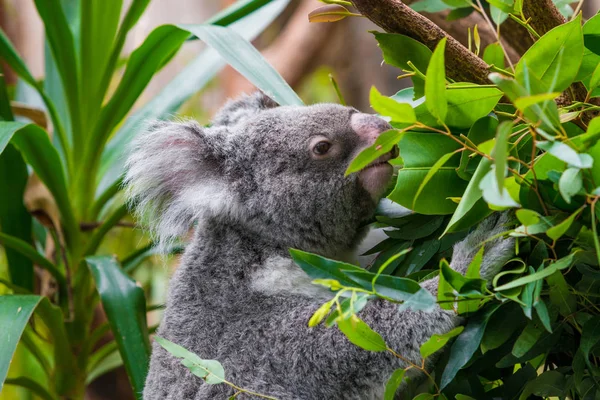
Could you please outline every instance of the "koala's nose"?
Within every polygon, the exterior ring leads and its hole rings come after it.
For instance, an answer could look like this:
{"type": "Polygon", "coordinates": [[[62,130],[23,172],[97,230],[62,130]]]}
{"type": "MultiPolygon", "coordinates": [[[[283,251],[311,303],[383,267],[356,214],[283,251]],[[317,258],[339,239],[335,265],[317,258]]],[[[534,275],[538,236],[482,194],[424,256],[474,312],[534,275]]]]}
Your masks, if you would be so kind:
{"type": "Polygon", "coordinates": [[[379,135],[383,132],[392,129],[391,125],[383,119],[373,115],[362,113],[356,113],[351,116],[351,127],[359,136],[363,140],[369,145],[373,144],[379,135]]]}

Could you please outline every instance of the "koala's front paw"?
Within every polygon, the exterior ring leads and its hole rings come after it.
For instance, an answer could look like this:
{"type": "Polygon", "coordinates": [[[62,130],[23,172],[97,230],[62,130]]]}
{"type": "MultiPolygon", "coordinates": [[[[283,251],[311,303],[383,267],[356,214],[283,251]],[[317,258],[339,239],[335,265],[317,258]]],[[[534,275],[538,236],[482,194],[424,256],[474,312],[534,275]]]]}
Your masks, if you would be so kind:
{"type": "MultiPolygon", "coordinates": [[[[451,267],[461,273],[464,273],[475,255],[482,245],[486,240],[510,229],[511,212],[503,212],[493,214],[479,224],[479,226],[464,239],[456,244],[454,247],[451,267]]],[[[510,237],[500,237],[485,243],[484,254],[480,272],[483,279],[490,280],[498,273],[504,264],[514,256],[514,238],[510,237]]]]}

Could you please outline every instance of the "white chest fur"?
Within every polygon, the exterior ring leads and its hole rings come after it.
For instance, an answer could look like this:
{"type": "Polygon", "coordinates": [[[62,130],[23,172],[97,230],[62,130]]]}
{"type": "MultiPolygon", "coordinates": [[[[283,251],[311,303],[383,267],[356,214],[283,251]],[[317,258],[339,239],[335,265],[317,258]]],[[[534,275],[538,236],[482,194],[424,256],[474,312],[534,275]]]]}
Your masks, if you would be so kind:
{"type": "Polygon", "coordinates": [[[291,259],[279,256],[269,257],[261,267],[251,275],[251,286],[252,290],[268,295],[289,294],[298,295],[321,300],[326,300],[332,298],[332,292],[325,288],[311,283],[312,279],[306,274],[291,259]]]}

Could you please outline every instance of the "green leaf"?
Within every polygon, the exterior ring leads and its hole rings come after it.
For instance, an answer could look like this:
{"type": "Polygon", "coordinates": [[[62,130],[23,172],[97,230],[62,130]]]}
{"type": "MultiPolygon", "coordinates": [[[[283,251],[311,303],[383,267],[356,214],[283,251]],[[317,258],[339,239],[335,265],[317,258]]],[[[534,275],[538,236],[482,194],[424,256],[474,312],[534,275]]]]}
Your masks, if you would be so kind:
{"type": "Polygon", "coordinates": [[[590,366],[589,355],[592,350],[597,344],[600,340],[600,318],[596,317],[593,317],[583,325],[583,327],[580,344],[580,348],[583,353],[585,359],[588,366],[590,366]]]}
{"type": "Polygon", "coordinates": [[[47,133],[36,125],[17,122],[0,122],[0,155],[9,142],[15,145],[25,159],[33,169],[52,194],[56,202],[62,218],[66,234],[67,245],[69,244],[78,236],[79,228],[72,211],[64,173],[64,169],[59,156],[49,139],[47,133]]]}
{"type": "Polygon", "coordinates": [[[299,266],[313,279],[335,279],[343,285],[346,286],[358,287],[358,283],[347,276],[343,271],[350,271],[367,272],[358,266],[329,259],[310,253],[295,249],[290,249],[289,251],[294,262],[299,266]]]}
{"type": "Polygon", "coordinates": [[[541,103],[547,101],[553,100],[560,95],[560,92],[552,92],[550,93],[546,93],[527,96],[517,98],[514,102],[515,107],[520,110],[524,111],[531,106],[535,104],[541,103]]]}
{"type": "Polygon", "coordinates": [[[0,343],[3,343],[0,347],[0,392],[8,371],[9,366],[19,340],[26,325],[42,297],[35,295],[5,295],[0,297],[0,324],[3,328],[0,331],[0,343]]]}
{"type": "Polygon", "coordinates": [[[583,181],[580,169],[576,168],[568,168],[561,176],[559,182],[559,190],[561,195],[565,200],[570,205],[572,197],[576,195],[582,189],[583,185],[583,181]]]}
{"type": "Polygon", "coordinates": [[[484,354],[490,350],[493,350],[498,348],[508,341],[517,330],[522,328],[522,322],[524,318],[523,314],[517,305],[513,303],[509,303],[503,307],[501,312],[495,313],[490,319],[481,342],[481,349],[484,354]]]}
{"type": "MultiPolygon", "coordinates": [[[[45,270],[49,271],[63,289],[66,289],[66,282],[62,273],[58,270],[56,266],[41,254],[29,243],[17,237],[0,232],[0,243],[4,246],[8,254],[8,250],[16,252],[45,270]]],[[[20,285],[13,280],[14,284],[20,285]]]]}
{"type": "Polygon", "coordinates": [[[172,25],[162,25],[153,30],[144,41],[130,56],[123,76],[112,97],[102,109],[97,123],[86,148],[86,153],[83,158],[94,164],[96,159],[100,157],[98,149],[102,148],[112,131],[129,111],[155,73],[173,56],[189,35],[187,31],[172,25]]]}
{"type": "Polygon", "coordinates": [[[547,267],[527,276],[519,278],[508,283],[495,288],[496,291],[500,291],[522,286],[530,282],[534,282],[547,277],[558,271],[569,267],[573,261],[575,253],[572,253],[567,256],[560,259],[551,264],[547,267]]]}
{"type": "Polygon", "coordinates": [[[413,400],[431,400],[435,399],[435,396],[433,394],[427,393],[421,393],[413,398],[413,400]]]}
{"type": "Polygon", "coordinates": [[[504,121],[499,124],[497,131],[494,149],[492,151],[492,156],[494,157],[495,173],[496,181],[499,188],[504,188],[504,180],[507,168],[508,146],[508,141],[509,137],[512,132],[513,121],[504,121]]]}
{"type": "Polygon", "coordinates": [[[449,198],[458,197],[463,193],[466,183],[456,173],[460,158],[450,158],[430,179],[428,184],[423,188],[418,202],[414,203],[414,197],[429,171],[441,157],[448,153],[456,151],[460,146],[451,139],[443,135],[435,133],[406,132],[398,144],[405,166],[399,170],[395,189],[387,198],[408,208],[415,206],[414,210],[418,213],[429,215],[442,215],[452,213],[457,205],[449,198]]]}
{"type": "Polygon", "coordinates": [[[395,395],[404,378],[405,370],[400,367],[393,372],[388,381],[385,388],[384,400],[395,400],[395,395]]]}
{"type": "Polygon", "coordinates": [[[382,352],[387,350],[387,345],[381,336],[370,328],[367,324],[355,315],[352,315],[349,319],[343,320],[338,320],[337,323],[339,329],[348,339],[353,344],[365,350],[376,352],[382,352]]]}
{"type": "Polygon", "coordinates": [[[425,87],[425,102],[430,113],[438,120],[443,123],[445,121],[448,110],[448,106],[446,98],[446,84],[445,73],[444,54],[446,42],[446,38],[443,38],[438,44],[431,58],[429,65],[427,69],[425,87]]]}
{"type": "Polygon", "coordinates": [[[26,82],[32,86],[37,88],[37,82],[16,50],[4,32],[5,31],[0,30],[0,54],[4,62],[8,64],[12,70],[26,82]]]}
{"type": "Polygon", "coordinates": [[[174,356],[178,358],[182,358],[181,363],[189,369],[195,375],[205,380],[206,384],[217,384],[225,382],[225,376],[224,369],[218,361],[214,360],[203,360],[197,355],[189,351],[183,347],[158,336],[155,336],[155,340],[166,350],[174,356]]]}
{"type": "MultiPolygon", "coordinates": [[[[548,106],[542,107],[539,103],[535,103],[524,110],[524,115],[526,119],[533,123],[537,123],[540,121],[543,123],[542,127],[552,132],[557,131],[560,124],[555,103],[553,107],[548,106]]],[[[491,73],[488,78],[499,87],[511,101],[515,102],[519,98],[531,95],[531,91],[525,89],[520,83],[513,79],[508,78],[498,73],[491,73]]],[[[537,129],[538,133],[547,140],[554,140],[554,136],[544,132],[544,129],[537,129]]],[[[524,68],[524,72],[528,72],[528,68],[524,68]]]]}
{"type": "Polygon", "coordinates": [[[497,67],[503,69],[505,68],[505,58],[504,53],[500,44],[498,43],[490,43],[485,49],[483,55],[483,59],[487,64],[496,66],[497,67]]]}
{"type": "Polygon", "coordinates": [[[517,219],[525,226],[531,226],[537,224],[540,220],[540,216],[536,211],[525,209],[520,209],[516,211],[516,213],[517,219]]]}
{"type": "MultiPolygon", "coordinates": [[[[155,96],[129,117],[118,130],[108,143],[102,155],[101,166],[98,172],[99,188],[101,192],[116,185],[124,169],[125,158],[124,153],[130,141],[143,129],[145,121],[161,118],[173,113],[190,97],[206,85],[226,64],[225,60],[212,48],[208,48],[191,62],[155,96]]],[[[245,39],[251,41],[271,23],[283,10],[290,1],[284,0],[269,3],[260,9],[232,24],[230,28],[237,31],[245,39]]],[[[218,15],[222,16],[213,21],[220,23],[230,22],[233,15],[241,17],[241,11],[248,10],[250,6],[258,6],[260,1],[265,4],[266,0],[250,0],[242,2],[238,1],[218,15]],[[237,8],[246,3],[247,7],[237,8]],[[229,11],[233,14],[222,14],[229,11]]],[[[122,24],[119,34],[127,20],[127,16],[122,24]]]]}
{"type": "Polygon", "coordinates": [[[447,113],[445,119],[447,125],[458,128],[469,128],[478,120],[488,115],[494,108],[502,96],[502,92],[495,88],[483,87],[472,84],[457,83],[449,85],[446,93],[447,101],[447,113]]]}
{"type": "Polygon", "coordinates": [[[469,212],[474,208],[476,204],[482,197],[482,192],[479,185],[484,176],[490,171],[491,161],[486,158],[482,158],[473,176],[465,190],[458,205],[443,234],[454,232],[456,231],[456,227],[466,219],[470,215],[469,212]]]}
{"type": "Polygon", "coordinates": [[[478,348],[484,333],[485,329],[490,318],[500,305],[496,305],[483,312],[478,313],[469,319],[464,330],[453,343],[450,352],[448,361],[442,375],[440,383],[440,389],[444,389],[454,378],[459,370],[467,363],[478,348]]]}
{"type": "Polygon", "coordinates": [[[577,308],[577,303],[575,295],[570,291],[570,287],[567,283],[564,277],[560,271],[557,271],[546,278],[549,288],[549,295],[551,304],[557,308],[563,317],[567,317],[573,314],[577,308]]]}
{"type": "Polygon", "coordinates": [[[149,361],[150,347],[146,322],[146,309],[143,289],[124,273],[114,258],[106,256],[86,257],[87,263],[96,282],[96,286],[102,302],[103,307],[108,319],[132,386],[137,398],[141,399],[149,361]]]}
{"type": "Polygon", "coordinates": [[[534,380],[529,382],[521,394],[519,400],[529,399],[532,394],[545,398],[550,397],[560,397],[564,396],[566,385],[567,387],[567,378],[562,374],[556,370],[551,370],[543,373],[534,380]]]}
{"type": "Polygon", "coordinates": [[[120,19],[122,0],[113,0],[108,2],[94,1],[82,1],[81,6],[81,38],[80,42],[81,70],[85,72],[85,79],[81,79],[81,93],[85,94],[86,100],[81,103],[81,113],[83,120],[91,125],[96,121],[97,115],[101,107],[105,92],[105,88],[101,86],[104,75],[108,67],[112,73],[114,65],[109,64],[114,41],[120,19]]]}
{"type": "Polygon", "coordinates": [[[352,161],[345,172],[345,176],[361,170],[381,156],[391,151],[394,146],[400,141],[404,134],[404,132],[393,129],[382,133],[378,136],[374,144],[361,151],[352,161]]]}
{"type": "Polygon", "coordinates": [[[464,276],[458,272],[449,267],[449,265],[445,263],[441,263],[441,273],[450,286],[460,294],[484,293],[486,285],[484,280],[480,279],[471,279],[464,276]]]}
{"type": "Polygon", "coordinates": [[[271,65],[267,63],[258,50],[232,29],[218,26],[198,25],[180,25],[181,29],[186,29],[213,48],[235,69],[276,102],[281,105],[303,105],[302,101],[271,65]]]}
{"type": "Polygon", "coordinates": [[[424,343],[420,346],[420,351],[421,357],[425,359],[439,350],[446,345],[447,342],[452,338],[459,335],[464,329],[463,325],[455,328],[444,334],[435,334],[429,339],[424,343]]]}
{"type": "Polygon", "coordinates": [[[81,131],[82,125],[80,110],[82,103],[80,100],[80,91],[81,75],[75,52],[75,43],[72,31],[71,31],[59,0],[35,0],[37,10],[44,24],[47,39],[61,79],[62,85],[69,109],[69,114],[75,139],[81,139],[83,132],[81,131]]]}
{"type": "Polygon", "coordinates": [[[518,358],[523,357],[538,341],[544,331],[542,327],[535,321],[529,321],[518,337],[511,351],[514,356],[518,358]]]}
{"type": "Polygon", "coordinates": [[[565,234],[568,230],[576,218],[582,210],[581,208],[558,224],[548,229],[546,233],[552,240],[557,240],[565,234]]]}
{"type": "MultiPolygon", "coordinates": [[[[539,318],[547,332],[552,333],[551,320],[547,308],[543,299],[541,299],[533,305],[539,318]]],[[[542,287],[541,281],[536,282],[538,287],[542,287]]]]}
{"type": "Polygon", "coordinates": [[[499,187],[495,178],[495,168],[492,168],[481,180],[478,187],[481,189],[483,198],[488,204],[502,209],[512,207],[518,207],[519,205],[510,195],[506,187],[499,187]]]}
{"type": "MultiPolygon", "coordinates": [[[[45,400],[57,400],[59,399],[48,391],[39,383],[32,379],[22,376],[14,378],[9,378],[5,380],[5,384],[10,385],[18,386],[26,389],[36,396],[38,396],[45,400]]],[[[2,389],[2,385],[0,385],[0,390],[2,389]]]]}
{"type": "Polygon", "coordinates": [[[414,209],[416,208],[416,204],[419,197],[425,187],[431,179],[440,169],[442,167],[446,164],[450,158],[457,153],[447,153],[440,158],[427,172],[416,193],[414,197],[413,203],[411,208],[414,209]]]}
{"type": "Polygon", "coordinates": [[[416,122],[416,117],[413,108],[408,104],[404,103],[400,103],[391,98],[384,96],[373,86],[372,86],[370,94],[370,102],[373,109],[381,115],[389,117],[395,122],[412,124],[416,122]]]}
{"type": "Polygon", "coordinates": [[[549,91],[562,92],[573,82],[576,77],[583,58],[583,34],[581,22],[581,14],[571,21],[557,27],[548,32],[532,45],[522,57],[516,66],[515,73],[516,78],[520,83],[524,83],[524,65],[536,74],[549,91]],[[562,51],[562,57],[558,56],[562,51]]]}
{"type": "Polygon", "coordinates": [[[542,149],[549,153],[554,157],[558,158],[558,159],[567,163],[571,166],[582,169],[589,168],[592,166],[586,160],[583,154],[579,154],[572,148],[568,145],[561,142],[555,141],[553,142],[538,142],[537,146],[542,149]]]}
{"type": "MultiPolygon", "coordinates": [[[[32,218],[22,202],[28,178],[27,167],[20,153],[10,143],[0,155],[0,194],[0,224],[2,232],[28,243],[32,244],[32,218]]],[[[11,279],[11,282],[32,292],[34,287],[34,271],[32,262],[25,256],[10,248],[6,248],[6,258],[11,279]]]]}
{"type": "Polygon", "coordinates": [[[425,72],[429,64],[432,54],[431,50],[425,45],[410,37],[404,35],[392,33],[383,33],[372,31],[383,53],[384,61],[388,64],[399,68],[406,71],[413,71],[408,62],[409,60],[420,72],[425,72]]]}
{"type": "Polygon", "coordinates": [[[98,84],[97,97],[101,101],[103,100],[112,79],[128,33],[135,25],[149,4],[150,0],[132,0],[130,5],[122,21],[112,45],[108,50],[110,50],[110,55],[106,63],[101,79],[98,84]]]}

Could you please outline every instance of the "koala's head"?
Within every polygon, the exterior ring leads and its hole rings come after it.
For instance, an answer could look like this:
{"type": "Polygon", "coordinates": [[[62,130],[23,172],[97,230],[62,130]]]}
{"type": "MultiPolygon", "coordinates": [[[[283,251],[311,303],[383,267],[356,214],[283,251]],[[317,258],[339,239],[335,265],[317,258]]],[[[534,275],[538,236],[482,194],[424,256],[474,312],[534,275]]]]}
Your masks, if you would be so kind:
{"type": "Polygon", "coordinates": [[[262,94],[254,94],[229,103],[218,113],[210,127],[202,127],[194,122],[160,122],[153,125],[135,140],[127,165],[126,184],[140,214],[146,217],[160,240],[164,241],[185,233],[193,222],[237,225],[283,248],[293,247],[332,256],[354,246],[360,226],[371,217],[393,171],[388,161],[394,154],[388,153],[362,171],[345,177],[344,173],[351,161],[365,148],[373,144],[378,135],[391,128],[383,119],[360,113],[353,108],[332,104],[320,104],[309,106],[278,106],[262,94]]]}

